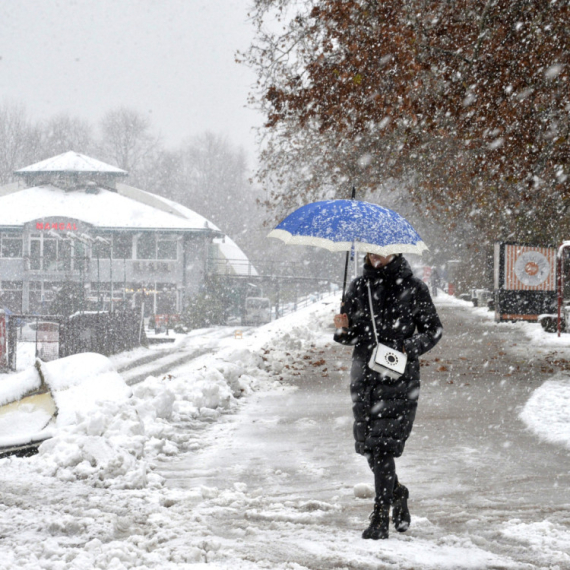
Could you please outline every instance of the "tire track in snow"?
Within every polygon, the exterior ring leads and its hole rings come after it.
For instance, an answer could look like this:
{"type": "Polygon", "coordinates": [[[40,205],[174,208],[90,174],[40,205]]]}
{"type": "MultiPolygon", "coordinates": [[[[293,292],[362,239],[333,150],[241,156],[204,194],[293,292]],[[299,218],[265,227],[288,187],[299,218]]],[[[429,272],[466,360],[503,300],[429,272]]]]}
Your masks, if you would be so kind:
{"type": "Polygon", "coordinates": [[[211,352],[215,352],[220,349],[220,343],[234,335],[235,328],[223,332],[219,329],[215,329],[199,337],[200,344],[202,344],[204,337],[213,339],[205,346],[191,347],[192,337],[185,339],[182,344],[167,350],[167,355],[164,350],[156,354],[145,356],[118,368],[118,372],[122,375],[126,383],[131,386],[145,380],[148,376],[164,374],[169,372],[174,368],[186,364],[203,355],[211,352]]]}

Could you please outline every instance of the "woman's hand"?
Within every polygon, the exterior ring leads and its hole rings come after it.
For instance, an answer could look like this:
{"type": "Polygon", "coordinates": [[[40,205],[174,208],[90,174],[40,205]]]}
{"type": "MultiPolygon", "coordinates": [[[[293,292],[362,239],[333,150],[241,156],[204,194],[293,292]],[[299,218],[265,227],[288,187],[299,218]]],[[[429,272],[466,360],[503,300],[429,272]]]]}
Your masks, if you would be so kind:
{"type": "Polygon", "coordinates": [[[342,328],[348,328],[349,324],[348,315],[346,314],[338,314],[334,316],[334,322],[335,328],[339,329],[342,328]]]}

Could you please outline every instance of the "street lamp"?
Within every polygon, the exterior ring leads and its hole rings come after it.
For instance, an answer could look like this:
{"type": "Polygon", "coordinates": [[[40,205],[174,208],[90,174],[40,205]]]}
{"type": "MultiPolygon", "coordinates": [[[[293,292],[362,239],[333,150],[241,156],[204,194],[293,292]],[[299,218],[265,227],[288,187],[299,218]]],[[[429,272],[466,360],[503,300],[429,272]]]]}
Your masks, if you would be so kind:
{"type": "MultiPolygon", "coordinates": [[[[112,271],[111,245],[110,241],[100,236],[96,236],[95,239],[96,242],[105,244],[109,246],[110,273],[110,289],[111,287],[110,296],[110,307],[112,312],[113,304],[113,294],[112,271]]],[[[100,311],[101,309],[100,284],[100,274],[99,261],[100,257],[99,252],[99,245],[97,248],[97,256],[98,278],[99,282],[98,284],[99,306],[100,311]]]]}
{"type": "Polygon", "coordinates": [[[112,312],[114,309],[113,297],[114,295],[113,271],[113,266],[112,245],[112,241],[99,236],[96,238],[109,246],[109,264],[110,286],[110,311],[112,312]]]}

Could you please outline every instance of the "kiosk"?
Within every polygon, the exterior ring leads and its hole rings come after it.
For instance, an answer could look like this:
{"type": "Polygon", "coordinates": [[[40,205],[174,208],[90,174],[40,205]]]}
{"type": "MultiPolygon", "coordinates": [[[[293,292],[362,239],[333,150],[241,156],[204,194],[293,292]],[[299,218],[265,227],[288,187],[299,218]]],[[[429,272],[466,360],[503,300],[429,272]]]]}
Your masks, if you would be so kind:
{"type": "Polygon", "coordinates": [[[557,303],[556,263],[557,251],[556,247],[516,243],[496,242],[494,249],[494,285],[495,321],[537,321],[540,314],[555,312],[557,303]]]}

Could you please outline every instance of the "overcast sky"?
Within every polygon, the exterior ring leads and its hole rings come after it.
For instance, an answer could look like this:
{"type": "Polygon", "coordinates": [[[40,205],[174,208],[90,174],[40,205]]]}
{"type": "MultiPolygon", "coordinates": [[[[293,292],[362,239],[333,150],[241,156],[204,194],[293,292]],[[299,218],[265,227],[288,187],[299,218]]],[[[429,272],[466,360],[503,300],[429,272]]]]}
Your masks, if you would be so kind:
{"type": "Polygon", "coordinates": [[[235,50],[247,48],[254,29],[247,21],[247,10],[251,0],[0,0],[0,99],[23,103],[33,118],[47,117],[64,112],[96,122],[108,109],[126,105],[148,114],[156,130],[161,134],[166,145],[177,145],[184,137],[195,135],[207,130],[227,134],[230,141],[245,148],[252,162],[255,147],[252,126],[262,123],[260,115],[246,107],[249,88],[254,81],[253,73],[246,67],[235,63],[235,50]]]}

